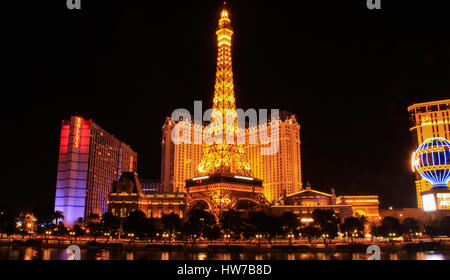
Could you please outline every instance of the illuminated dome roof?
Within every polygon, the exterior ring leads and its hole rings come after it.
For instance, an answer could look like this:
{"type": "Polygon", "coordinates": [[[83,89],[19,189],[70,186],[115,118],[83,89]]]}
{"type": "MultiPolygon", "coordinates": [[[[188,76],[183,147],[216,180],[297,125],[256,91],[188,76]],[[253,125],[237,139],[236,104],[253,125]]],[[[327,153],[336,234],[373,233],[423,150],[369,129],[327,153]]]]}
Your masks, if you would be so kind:
{"type": "Polygon", "coordinates": [[[448,187],[448,182],[450,179],[450,142],[444,138],[431,138],[423,142],[412,155],[412,165],[413,171],[416,170],[422,177],[430,182],[435,187],[448,187]]]}

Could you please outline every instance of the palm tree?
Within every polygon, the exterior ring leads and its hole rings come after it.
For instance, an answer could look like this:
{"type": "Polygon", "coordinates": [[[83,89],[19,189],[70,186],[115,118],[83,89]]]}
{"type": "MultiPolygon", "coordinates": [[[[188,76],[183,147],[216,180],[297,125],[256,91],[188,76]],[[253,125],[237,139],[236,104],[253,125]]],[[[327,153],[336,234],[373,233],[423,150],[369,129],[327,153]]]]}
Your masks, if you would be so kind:
{"type": "Polygon", "coordinates": [[[80,217],[76,220],[75,224],[80,226],[83,225],[83,221],[84,222],[82,217],[80,217]]]}
{"type": "Polygon", "coordinates": [[[64,220],[65,218],[62,212],[63,211],[56,210],[58,211],[56,211],[53,213],[55,221],[55,224],[58,225],[58,220],[64,220]]]}

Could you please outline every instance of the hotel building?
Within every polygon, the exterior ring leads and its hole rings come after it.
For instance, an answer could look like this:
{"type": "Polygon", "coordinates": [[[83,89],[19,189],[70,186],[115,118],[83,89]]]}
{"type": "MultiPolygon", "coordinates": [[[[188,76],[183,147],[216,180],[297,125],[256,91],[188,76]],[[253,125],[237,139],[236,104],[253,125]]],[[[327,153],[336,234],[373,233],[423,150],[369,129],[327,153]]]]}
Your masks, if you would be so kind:
{"type": "MultiPolygon", "coordinates": [[[[298,216],[301,221],[311,221],[312,215],[315,209],[326,210],[332,210],[342,219],[354,216],[365,216],[371,222],[378,222],[380,218],[379,211],[379,199],[377,195],[361,196],[336,196],[333,189],[330,194],[314,190],[310,187],[306,187],[295,193],[283,196],[277,204],[270,207],[256,208],[271,214],[279,216],[286,212],[291,212],[298,216]]],[[[164,215],[174,213],[178,215],[183,219],[188,212],[191,198],[186,193],[145,191],[142,186],[136,173],[131,172],[123,173],[119,181],[113,183],[112,187],[112,191],[109,196],[108,211],[121,218],[125,218],[132,212],[138,210],[142,211],[148,218],[160,218],[164,215]]]]}
{"type": "MultiPolygon", "coordinates": [[[[256,144],[249,144],[250,137],[254,137],[259,134],[259,126],[247,128],[245,132],[246,138],[246,144],[244,144],[244,151],[254,178],[262,179],[264,188],[264,195],[270,201],[277,201],[284,193],[289,194],[300,191],[302,186],[301,175],[300,126],[295,115],[285,111],[281,111],[279,123],[278,152],[274,155],[261,155],[261,148],[271,145],[261,144],[258,139],[256,144]]],[[[194,139],[195,133],[199,133],[201,139],[204,126],[195,125],[194,123],[182,122],[181,125],[189,126],[191,133],[191,144],[174,144],[172,137],[172,132],[176,124],[181,123],[173,121],[168,116],[162,128],[162,148],[161,171],[161,187],[164,192],[186,192],[186,180],[194,178],[197,173],[197,169],[201,160],[205,145],[203,144],[194,144],[194,139]]],[[[267,129],[268,133],[272,130],[269,122],[267,129]]]]}
{"type": "Polygon", "coordinates": [[[149,218],[162,218],[163,215],[174,213],[183,219],[186,211],[186,194],[182,193],[168,192],[170,193],[157,192],[143,188],[136,172],[124,172],[118,181],[115,181],[112,185],[112,189],[109,195],[108,206],[108,211],[121,218],[125,218],[132,212],[137,210],[141,211],[149,218]]]}
{"type": "MultiPolygon", "coordinates": [[[[450,99],[414,104],[408,107],[408,110],[410,122],[410,130],[412,134],[414,144],[416,148],[429,138],[440,137],[450,140],[450,99]]],[[[422,202],[421,193],[431,189],[431,183],[421,178],[416,171],[416,182],[415,180],[418,207],[422,209],[422,202]]]]}
{"type": "MultiPolygon", "coordinates": [[[[203,129],[203,126],[194,125],[194,123],[182,122],[176,122],[167,117],[162,128],[162,140],[161,177],[161,192],[186,192],[185,185],[186,180],[195,177],[197,168],[201,160],[204,147],[204,144],[195,144],[194,139],[195,133],[202,133],[203,129]],[[188,144],[182,143],[178,144],[174,144],[172,137],[172,132],[174,128],[179,123],[181,125],[188,126],[191,132],[190,139],[192,144],[188,144]]],[[[200,135],[198,139],[202,139],[202,135],[200,135]]]]}
{"type": "Polygon", "coordinates": [[[78,116],[73,116],[68,120],[62,120],[56,188],[55,211],[61,211],[65,217],[65,224],[72,224],[79,218],[86,218],[93,214],[101,215],[107,211],[107,201],[113,181],[118,180],[122,172],[137,172],[137,154],[126,144],[118,140],[91,120],[86,120],[78,116]]]}
{"type": "Polygon", "coordinates": [[[291,212],[297,215],[302,220],[309,220],[312,218],[312,214],[316,209],[325,210],[333,210],[342,219],[354,216],[365,216],[370,222],[377,222],[379,219],[379,199],[377,195],[361,196],[350,196],[346,195],[340,196],[336,196],[333,189],[330,194],[314,190],[310,187],[306,187],[298,192],[285,196],[281,199],[281,204],[271,206],[267,211],[275,215],[281,216],[285,212],[291,212]]]}

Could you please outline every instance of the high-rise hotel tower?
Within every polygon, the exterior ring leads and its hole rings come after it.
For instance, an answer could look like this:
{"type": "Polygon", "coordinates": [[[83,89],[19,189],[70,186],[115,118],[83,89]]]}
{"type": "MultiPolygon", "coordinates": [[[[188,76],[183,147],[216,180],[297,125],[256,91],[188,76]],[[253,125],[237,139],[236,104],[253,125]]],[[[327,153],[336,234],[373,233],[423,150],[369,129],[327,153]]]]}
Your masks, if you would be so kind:
{"type": "MultiPolygon", "coordinates": [[[[278,152],[273,155],[261,155],[261,147],[270,147],[270,144],[261,144],[259,139],[254,139],[258,144],[250,144],[249,138],[259,134],[260,126],[249,127],[245,129],[246,141],[243,146],[221,145],[217,146],[201,144],[195,144],[195,138],[196,133],[202,134],[206,124],[201,125],[184,121],[180,122],[174,121],[167,117],[162,128],[162,145],[161,184],[164,192],[186,192],[186,180],[193,178],[197,175],[225,171],[215,170],[224,166],[232,169],[226,172],[231,173],[235,172],[245,174],[250,171],[254,178],[262,179],[264,188],[264,196],[270,201],[275,201],[285,194],[291,194],[300,191],[302,187],[301,174],[300,126],[294,114],[282,111],[278,123],[278,152]],[[172,138],[172,131],[177,124],[189,126],[191,144],[174,144],[174,140],[181,140],[172,138]]],[[[233,33],[227,11],[223,9],[217,32],[218,40],[218,66],[216,74],[216,82],[214,100],[214,107],[218,112],[228,110],[235,112],[234,90],[231,65],[231,37],[233,33]]],[[[272,131],[271,126],[275,123],[271,122],[267,126],[267,131],[272,131]]],[[[224,125],[225,129],[235,130],[238,128],[224,125]]],[[[222,128],[212,127],[213,132],[222,128]]]]}
{"type": "MultiPolygon", "coordinates": [[[[408,107],[410,122],[410,130],[413,136],[413,140],[416,148],[429,138],[440,137],[450,140],[450,99],[414,104],[408,107]]],[[[431,189],[431,183],[421,178],[416,171],[416,188],[418,207],[422,209],[422,202],[421,193],[431,189]]]]}
{"type": "Polygon", "coordinates": [[[78,218],[86,218],[93,214],[101,215],[107,211],[107,201],[113,181],[118,180],[122,172],[137,172],[137,154],[126,144],[120,141],[96,124],[91,120],[86,120],[78,116],[73,116],[68,120],[63,120],[62,123],[58,164],[55,205],[55,211],[62,211],[65,217],[65,224],[73,224],[78,218]]]}

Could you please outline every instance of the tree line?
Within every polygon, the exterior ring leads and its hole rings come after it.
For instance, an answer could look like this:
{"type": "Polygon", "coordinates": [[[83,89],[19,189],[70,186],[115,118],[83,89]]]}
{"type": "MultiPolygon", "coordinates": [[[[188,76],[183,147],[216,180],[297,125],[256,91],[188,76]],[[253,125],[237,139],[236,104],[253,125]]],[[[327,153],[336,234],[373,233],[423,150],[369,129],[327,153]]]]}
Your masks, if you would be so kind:
{"type": "Polygon", "coordinates": [[[260,211],[241,212],[232,210],[224,212],[218,217],[206,211],[199,209],[191,209],[184,220],[174,213],[164,215],[160,218],[147,218],[143,212],[138,210],[131,212],[126,218],[122,219],[108,212],[101,216],[91,215],[86,221],[80,218],[73,227],[67,228],[62,222],[64,218],[63,214],[57,211],[45,216],[35,217],[30,214],[21,214],[18,218],[3,212],[0,213],[0,232],[8,234],[32,234],[81,237],[85,236],[96,237],[146,239],[165,239],[170,240],[174,238],[181,240],[194,239],[198,238],[212,240],[226,237],[230,240],[263,238],[270,241],[274,238],[281,237],[293,239],[302,238],[311,241],[315,239],[322,239],[325,244],[340,235],[350,241],[363,237],[368,234],[373,237],[393,238],[402,236],[406,238],[413,238],[422,233],[432,237],[440,235],[450,235],[450,215],[439,222],[433,221],[423,227],[419,221],[413,218],[406,218],[402,223],[394,217],[386,217],[378,224],[370,224],[365,216],[357,217],[349,217],[342,220],[334,211],[316,209],[312,214],[312,218],[304,221],[292,212],[285,212],[280,217],[260,211]]]}

